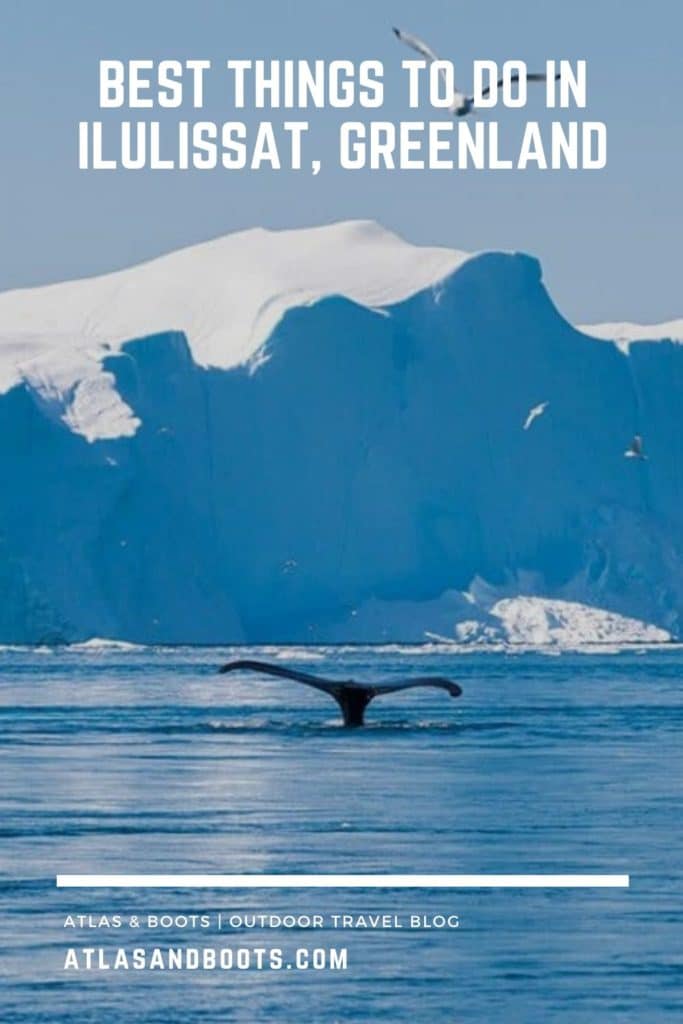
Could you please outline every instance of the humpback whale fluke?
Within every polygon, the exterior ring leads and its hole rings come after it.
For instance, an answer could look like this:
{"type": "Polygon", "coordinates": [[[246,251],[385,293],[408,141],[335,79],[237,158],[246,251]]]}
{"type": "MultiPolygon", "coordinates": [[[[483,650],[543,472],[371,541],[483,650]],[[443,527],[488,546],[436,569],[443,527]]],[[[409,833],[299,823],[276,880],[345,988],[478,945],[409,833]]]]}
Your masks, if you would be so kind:
{"type": "Polygon", "coordinates": [[[227,663],[220,668],[221,673],[243,670],[259,672],[278,677],[290,679],[303,683],[328,694],[335,699],[341,709],[345,727],[363,726],[365,709],[372,699],[378,696],[414,687],[433,687],[445,690],[454,698],[461,696],[462,690],[458,684],[446,678],[435,676],[416,677],[384,683],[364,684],[351,680],[334,680],[291,669],[275,664],[252,660],[238,660],[227,663]]]}

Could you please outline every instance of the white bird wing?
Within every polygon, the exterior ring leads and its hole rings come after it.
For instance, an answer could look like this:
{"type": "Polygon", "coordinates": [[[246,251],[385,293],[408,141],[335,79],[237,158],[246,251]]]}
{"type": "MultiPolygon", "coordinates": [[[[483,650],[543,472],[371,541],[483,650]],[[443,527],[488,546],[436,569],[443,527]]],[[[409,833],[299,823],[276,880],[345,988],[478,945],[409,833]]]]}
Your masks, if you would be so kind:
{"type": "Polygon", "coordinates": [[[429,46],[416,36],[394,27],[393,31],[397,38],[405,44],[419,53],[429,61],[435,61],[439,60],[438,56],[433,52],[429,46]]]}
{"type": "MultiPolygon", "coordinates": [[[[440,59],[428,45],[418,37],[394,27],[393,32],[399,40],[420,54],[430,62],[438,61],[440,59]]],[[[444,81],[448,86],[448,80],[444,69],[440,67],[439,71],[444,81]]]]}
{"type": "Polygon", "coordinates": [[[536,418],[542,415],[549,403],[547,401],[531,408],[529,412],[523,427],[524,430],[528,430],[536,418]]]}

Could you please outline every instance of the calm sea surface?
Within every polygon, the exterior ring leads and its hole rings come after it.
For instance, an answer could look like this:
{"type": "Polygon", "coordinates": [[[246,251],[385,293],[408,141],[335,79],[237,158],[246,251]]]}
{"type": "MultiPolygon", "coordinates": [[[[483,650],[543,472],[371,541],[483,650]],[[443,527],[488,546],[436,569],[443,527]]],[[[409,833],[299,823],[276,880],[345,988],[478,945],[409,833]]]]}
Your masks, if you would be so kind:
{"type": "Polygon", "coordinates": [[[294,683],[215,673],[235,651],[190,648],[121,650],[103,648],[0,651],[0,1020],[5,1024],[133,1024],[345,1022],[639,1024],[680,1021],[683,1013],[683,652],[677,649],[597,654],[461,654],[442,648],[341,648],[240,651],[239,656],[271,657],[315,673],[366,678],[439,673],[460,680],[465,692],[458,702],[438,691],[412,691],[373,702],[365,730],[343,730],[331,699],[294,683]],[[55,873],[443,872],[630,872],[631,890],[294,891],[56,890],[55,873]],[[198,947],[348,949],[347,971],[63,971],[67,948],[136,948],[198,947]],[[459,929],[332,930],[329,914],[410,916],[459,915],[459,929]],[[325,914],[324,929],[236,929],[218,932],[213,923],[219,914],[325,914]],[[209,914],[211,928],[130,929],[129,918],[160,914],[209,914]],[[123,916],[123,928],[64,928],[68,914],[123,916]]]}

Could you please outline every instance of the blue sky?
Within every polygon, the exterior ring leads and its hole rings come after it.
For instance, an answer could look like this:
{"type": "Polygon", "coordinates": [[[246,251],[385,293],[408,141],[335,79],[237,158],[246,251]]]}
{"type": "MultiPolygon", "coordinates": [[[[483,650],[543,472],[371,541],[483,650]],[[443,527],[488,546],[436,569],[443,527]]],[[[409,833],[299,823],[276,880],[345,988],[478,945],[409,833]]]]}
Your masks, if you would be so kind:
{"type": "MultiPolygon", "coordinates": [[[[646,6],[619,0],[515,0],[463,4],[448,0],[337,3],[210,0],[120,0],[110,5],[74,0],[5,0],[0,48],[0,202],[1,206],[0,289],[82,276],[120,267],[174,248],[254,224],[287,228],[361,216],[376,219],[413,241],[473,250],[499,248],[529,251],[540,257],[550,292],[562,312],[574,321],[621,319],[653,321],[683,316],[681,277],[683,67],[679,53],[683,14],[675,0],[651,0],[646,6]],[[101,57],[208,58],[219,68],[227,57],[380,58],[387,67],[388,100],[378,117],[396,120],[409,116],[395,83],[405,53],[390,33],[393,23],[419,34],[467,70],[475,58],[520,58],[540,67],[548,57],[588,60],[589,105],[585,117],[608,123],[608,168],[600,172],[452,172],[344,172],[331,166],[337,116],[311,115],[312,129],[331,156],[319,177],[289,172],[79,173],[76,161],[76,122],[97,117],[97,62],[101,57]]],[[[512,134],[528,116],[549,119],[540,102],[523,112],[500,112],[512,134]]],[[[225,120],[233,115],[213,88],[203,118],[225,120]]]]}

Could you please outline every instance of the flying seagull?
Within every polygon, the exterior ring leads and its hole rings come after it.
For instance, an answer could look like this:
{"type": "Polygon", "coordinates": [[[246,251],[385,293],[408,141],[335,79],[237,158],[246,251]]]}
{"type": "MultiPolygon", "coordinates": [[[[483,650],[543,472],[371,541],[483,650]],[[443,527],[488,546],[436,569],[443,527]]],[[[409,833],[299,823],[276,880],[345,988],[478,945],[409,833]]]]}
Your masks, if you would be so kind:
{"type": "Polygon", "coordinates": [[[523,428],[525,431],[529,429],[535,420],[542,415],[549,404],[549,402],[545,401],[531,408],[524,423],[523,428]]]}
{"type": "MultiPolygon", "coordinates": [[[[418,37],[394,27],[393,32],[399,40],[417,52],[429,62],[433,62],[439,59],[432,49],[418,37]]],[[[452,115],[458,117],[465,117],[474,110],[474,97],[456,90],[453,97],[449,110],[452,115]]],[[[547,77],[545,73],[529,73],[525,76],[527,81],[536,82],[546,81],[547,77]]],[[[519,80],[519,73],[513,73],[510,77],[510,81],[515,82],[519,80]]],[[[483,96],[488,96],[491,87],[487,87],[481,91],[483,96]]],[[[499,79],[497,84],[498,88],[504,83],[505,79],[499,79]]],[[[561,77],[558,72],[555,76],[555,81],[561,77]]]]}
{"type": "Polygon", "coordinates": [[[446,690],[454,699],[462,694],[462,688],[454,682],[442,677],[415,677],[381,684],[364,684],[351,680],[333,680],[294,670],[275,664],[251,660],[238,660],[223,665],[219,671],[225,673],[236,671],[252,671],[298,681],[328,694],[334,698],[341,709],[344,725],[350,727],[363,725],[365,709],[372,699],[378,696],[414,687],[433,687],[446,690]]]}
{"type": "Polygon", "coordinates": [[[624,453],[624,457],[629,458],[633,458],[642,460],[646,460],[647,456],[643,452],[643,448],[642,437],[639,435],[635,435],[632,440],[629,447],[624,453]]]}

